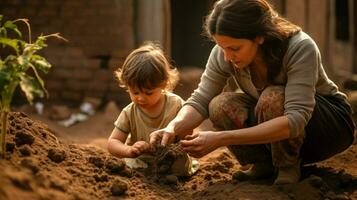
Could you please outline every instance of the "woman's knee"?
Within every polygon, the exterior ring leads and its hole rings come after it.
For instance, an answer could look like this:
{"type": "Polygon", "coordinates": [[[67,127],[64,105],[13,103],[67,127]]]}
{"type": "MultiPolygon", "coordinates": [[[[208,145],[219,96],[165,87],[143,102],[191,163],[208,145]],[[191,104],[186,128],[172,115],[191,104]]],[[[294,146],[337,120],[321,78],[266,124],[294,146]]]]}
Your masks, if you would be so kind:
{"type": "Polygon", "coordinates": [[[241,128],[247,119],[248,117],[248,112],[250,108],[255,105],[255,102],[252,102],[252,99],[247,95],[242,93],[226,92],[217,96],[210,102],[209,107],[209,115],[210,119],[216,127],[220,127],[226,129],[241,128]]]}
{"type": "Polygon", "coordinates": [[[215,121],[215,120],[220,118],[224,115],[225,115],[224,107],[225,107],[224,105],[230,104],[230,102],[234,101],[235,97],[234,96],[235,93],[229,92],[225,92],[223,93],[222,93],[213,98],[209,104],[209,114],[211,121],[215,121]]]}
{"type": "Polygon", "coordinates": [[[269,86],[264,90],[259,98],[259,99],[255,108],[255,113],[258,115],[265,115],[267,114],[272,117],[277,117],[283,115],[284,111],[285,89],[283,86],[269,86]]]}

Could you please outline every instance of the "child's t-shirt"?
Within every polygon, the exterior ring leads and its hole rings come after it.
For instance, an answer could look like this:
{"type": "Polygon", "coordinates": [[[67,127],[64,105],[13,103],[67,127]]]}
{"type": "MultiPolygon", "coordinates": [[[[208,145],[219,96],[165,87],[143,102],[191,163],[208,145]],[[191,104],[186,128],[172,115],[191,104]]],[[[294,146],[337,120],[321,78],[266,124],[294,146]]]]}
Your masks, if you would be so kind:
{"type": "Polygon", "coordinates": [[[114,122],[115,127],[125,133],[130,134],[126,142],[127,145],[131,145],[138,141],[144,141],[149,142],[149,137],[152,132],[162,128],[166,127],[169,122],[174,119],[178,112],[181,108],[184,102],[182,98],[177,95],[170,92],[165,92],[165,102],[163,110],[159,116],[153,118],[145,114],[138,106],[133,103],[131,103],[123,109],[116,121],[114,122]]]}
{"type": "MultiPolygon", "coordinates": [[[[149,142],[149,137],[152,132],[162,128],[166,127],[169,122],[174,119],[178,112],[181,108],[184,102],[182,98],[175,94],[166,91],[165,96],[165,102],[163,110],[160,115],[154,118],[150,117],[140,110],[138,106],[133,103],[131,103],[124,108],[117,119],[114,124],[116,128],[117,128],[123,132],[129,134],[127,138],[126,145],[132,145],[138,141],[144,141],[149,142]]],[[[197,161],[190,158],[187,153],[186,155],[180,158],[174,162],[171,172],[176,175],[183,176],[190,176],[196,172],[199,165],[197,161]]],[[[152,163],[154,158],[152,155],[144,154],[133,160],[138,159],[147,163],[152,163]]]]}

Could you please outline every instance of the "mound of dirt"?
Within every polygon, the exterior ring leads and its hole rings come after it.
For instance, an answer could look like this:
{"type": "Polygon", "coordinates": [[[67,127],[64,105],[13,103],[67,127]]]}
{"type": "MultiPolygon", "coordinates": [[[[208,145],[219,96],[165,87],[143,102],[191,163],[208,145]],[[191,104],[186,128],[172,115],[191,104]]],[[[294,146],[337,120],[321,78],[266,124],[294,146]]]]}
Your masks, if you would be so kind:
{"type": "Polygon", "coordinates": [[[6,140],[7,152],[6,159],[0,161],[0,199],[103,199],[110,198],[114,196],[126,196],[138,198],[145,197],[150,197],[155,190],[151,190],[152,184],[147,184],[143,175],[128,168],[123,161],[112,156],[103,150],[93,146],[61,143],[46,125],[40,122],[36,122],[27,117],[24,113],[11,113],[9,117],[9,128],[6,140]]]}
{"type": "Polygon", "coordinates": [[[0,160],[0,199],[52,199],[72,199],[76,200],[89,199],[115,199],[119,198],[130,199],[357,199],[357,161],[356,146],[354,145],[347,151],[331,159],[316,165],[308,166],[303,169],[303,177],[300,183],[283,186],[272,186],[273,178],[266,180],[247,182],[238,182],[232,179],[232,173],[238,169],[239,164],[226,148],[221,148],[200,159],[200,168],[194,176],[178,179],[174,181],[160,182],[155,176],[128,168],[123,161],[112,156],[103,149],[93,146],[82,144],[68,144],[63,142],[54,135],[52,130],[44,123],[30,119],[25,113],[10,113],[9,122],[9,129],[6,140],[7,152],[6,159],[0,160]]]}

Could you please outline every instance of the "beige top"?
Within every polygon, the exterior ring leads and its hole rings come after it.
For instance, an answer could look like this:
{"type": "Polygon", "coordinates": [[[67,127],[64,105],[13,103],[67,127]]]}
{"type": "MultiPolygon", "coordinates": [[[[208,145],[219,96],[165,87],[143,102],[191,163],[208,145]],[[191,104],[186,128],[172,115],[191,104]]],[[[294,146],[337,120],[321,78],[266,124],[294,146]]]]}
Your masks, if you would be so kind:
{"type": "Polygon", "coordinates": [[[149,137],[150,133],[156,130],[166,127],[169,122],[176,116],[178,112],[181,108],[184,102],[182,98],[175,94],[166,91],[165,96],[165,104],[163,110],[159,116],[154,118],[150,117],[140,110],[138,106],[133,103],[131,103],[123,109],[116,121],[114,122],[115,127],[125,133],[130,134],[125,144],[131,145],[138,141],[144,141],[149,142],[149,137]]]}

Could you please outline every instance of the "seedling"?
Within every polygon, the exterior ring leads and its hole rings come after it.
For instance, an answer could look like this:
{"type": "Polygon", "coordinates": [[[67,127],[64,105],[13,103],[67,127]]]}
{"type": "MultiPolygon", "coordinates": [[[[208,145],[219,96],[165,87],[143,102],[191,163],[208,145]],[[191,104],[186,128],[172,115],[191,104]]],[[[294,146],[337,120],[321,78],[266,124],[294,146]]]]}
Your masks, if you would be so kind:
{"type": "Polygon", "coordinates": [[[5,138],[7,132],[8,114],[10,111],[10,107],[14,92],[18,85],[20,85],[21,90],[25,95],[31,105],[35,97],[40,97],[49,96],[44,86],[44,82],[37,71],[39,70],[47,74],[52,65],[43,57],[36,53],[47,46],[45,42],[48,38],[53,37],[65,40],[59,33],[38,36],[33,43],[31,40],[31,30],[30,25],[27,19],[19,19],[2,23],[3,15],[0,15],[0,48],[4,50],[7,46],[13,53],[8,55],[4,58],[0,57],[0,93],[1,97],[0,101],[1,117],[1,125],[2,123],[0,139],[0,156],[4,159],[6,152],[6,143],[5,138]],[[17,25],[20,21],[26,25],[28,32],[28,41],[24,41],[22,38],[22,34],[19,30],[17,25]],[[10,36],[12,31],[12,37],[10,36]]]}

